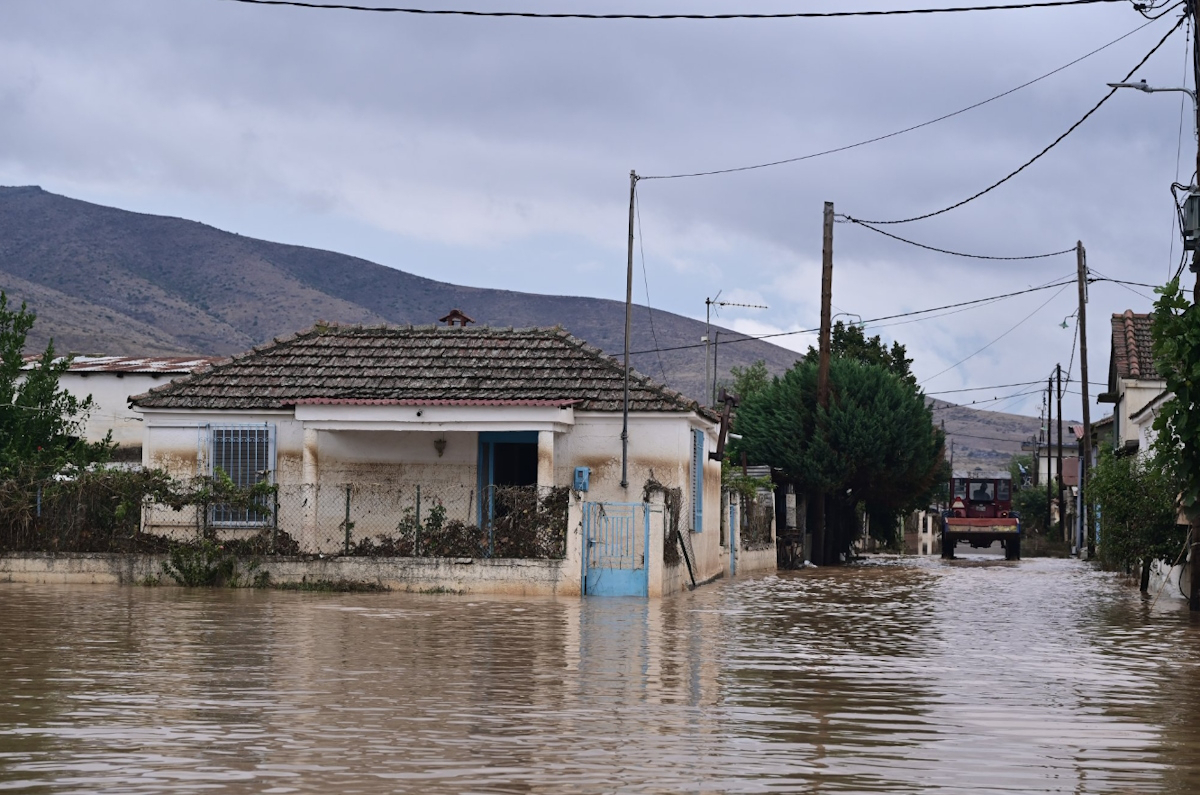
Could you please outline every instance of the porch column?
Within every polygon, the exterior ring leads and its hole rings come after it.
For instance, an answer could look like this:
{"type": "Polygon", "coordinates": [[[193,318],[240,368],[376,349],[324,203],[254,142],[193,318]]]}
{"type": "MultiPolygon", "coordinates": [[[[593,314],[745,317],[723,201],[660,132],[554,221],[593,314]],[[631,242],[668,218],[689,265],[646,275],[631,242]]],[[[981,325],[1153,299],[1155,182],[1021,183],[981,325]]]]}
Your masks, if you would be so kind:
{"type": "Polygon", "coordinates": [[[301,488],[304,505],[301,546],[305,547],[307,543],[314,543],[317,536],[317,520],[318,514],[317,505],[319,469],[318,460],[318,430],[306,427],[303,431],[303,448],[302,455],[301,488]]]}
{"type": "Polygon", "coordinates": [[[537,485],[543,488],[556,485],[555,480],[555,434],[551,431],[539,431],[537,446],[537,485]]]}

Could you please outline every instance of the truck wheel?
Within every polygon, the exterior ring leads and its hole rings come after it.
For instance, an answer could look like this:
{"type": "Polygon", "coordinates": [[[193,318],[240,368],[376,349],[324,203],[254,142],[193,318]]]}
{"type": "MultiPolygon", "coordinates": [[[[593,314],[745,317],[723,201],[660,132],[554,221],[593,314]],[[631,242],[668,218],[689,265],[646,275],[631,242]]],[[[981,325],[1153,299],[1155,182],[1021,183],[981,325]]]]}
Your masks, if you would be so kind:
{"type": "Polygon", "coordinates": [[[1005,550],[1005,559],[1010,561],[1019,560],[1020,558],[1020,538],[1012,538],[1014,539],[1009,539],[1004,542],[1005,550]]]}
{"type": "Polygon", "coordinates": [[[943,532],[942,539],[941,557],[944,559],[953,559],[954,555],[954,550],[955,540],[952,534],[943,532]]]}

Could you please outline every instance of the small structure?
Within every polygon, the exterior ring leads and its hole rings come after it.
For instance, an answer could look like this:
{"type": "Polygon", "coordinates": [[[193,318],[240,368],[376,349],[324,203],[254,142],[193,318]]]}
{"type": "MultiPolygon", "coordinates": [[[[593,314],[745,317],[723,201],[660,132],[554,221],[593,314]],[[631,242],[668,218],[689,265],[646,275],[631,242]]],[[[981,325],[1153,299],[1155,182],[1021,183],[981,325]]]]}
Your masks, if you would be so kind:
{"type": "Polygon", "coordinates": [[[721,464],[708,455],[717,446],[718,416],[636,372],[630,377],[628,486],[621,486],[621,438],[624,377],[621,363],[558,328],[504,329],[462,326],[378,327],[320,325],[224,361],[132,400],[145,423],[143,462],[182,477],[222,473],[245,487],[266,479],[278,487],[276,502],[237,509],[216,505],[195,517],[156,507],[146,512],[146,531],[181,536],[203,527],[236,539],[264,533],[296,553],[315,555],[383,555],[401,567],[401,558],[441,560],[423,585],[467,591],[661,595],[728,572],[728,539],[721,539],[721,464]]]}
{"type": "MultiPolygon", "coordinates": [[[[92,397],[94,405],[85,425],[83,437],[88,442],[101,441],[108,433],[117,446],[113,458],[125,462],[140,462],[143,433],[141,417],[128,406],[130,397],[147,391],[216,361],[213,357],[137,357],[115,356],[75,356],[59,380],[60,387],[79,400],[92,397]]],[[[37,366],[40,356],[26,356],[23,368],[27,370],[37,366]]]]}
{"type": "Polygon", "coordinates": [[[460,310],[460,309],[454,308],[447,315],[439,319],[439,322],[444,323],[449,326],[458,326],[463,327],[475,321],[460,310]]]}

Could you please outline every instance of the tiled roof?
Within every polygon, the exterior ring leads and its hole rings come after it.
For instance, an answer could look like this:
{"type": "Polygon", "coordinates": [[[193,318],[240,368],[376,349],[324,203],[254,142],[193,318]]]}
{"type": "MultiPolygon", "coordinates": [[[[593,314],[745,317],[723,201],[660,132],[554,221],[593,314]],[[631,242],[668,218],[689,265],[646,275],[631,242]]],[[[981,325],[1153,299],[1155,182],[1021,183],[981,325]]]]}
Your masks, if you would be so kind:
{"type": "MultiPolygon", "coordinates": [[[[503,329],[483,327],[368,327],[319,324],[311,329],[256,348],[131,399],[138,407],[231,410],[276,409],[314,403],[470,401],[476,405],[539,405],[573,403],[578,410],[621,411],[623,395],[623,369],[620,362],[558,328],[503,329]]],[[[630,411],[700,412],[699,404],[637,373],[630,372],[630,411]]]]}
{"type": "Polygon", "coordinates": [[[1123,314],[1113,314],[1112,319],[1112,364],[1117,378],[1127,378],[1153,380],[1161,378],[1155,368],[1152,348],[1151,319],[1149,314],[1136,314],[1127,309],[1123,314]]]}
{"type": "MultiPolygon", "coordinates": [[[[67,372],[94,373],[184,374],[219,361],[219,357],[135,357],[113,356],[74,356],[67,372]]],[[[24,356],[23,369],[31,369],[41,359],[39,355],[24,356]]]]}

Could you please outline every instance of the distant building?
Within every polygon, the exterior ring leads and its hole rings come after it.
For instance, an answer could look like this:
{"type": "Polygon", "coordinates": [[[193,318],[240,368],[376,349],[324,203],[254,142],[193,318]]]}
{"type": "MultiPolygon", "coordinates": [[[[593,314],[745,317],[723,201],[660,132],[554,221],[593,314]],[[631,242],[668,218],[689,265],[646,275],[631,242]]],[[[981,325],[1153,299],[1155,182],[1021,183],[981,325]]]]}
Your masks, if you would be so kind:
{"type": "MultiPolygon", "coordinates": [[[[118,461],[141,462],[143,433],[141,417],[129,407],[129,399],[217,360],[209,357],[152,357],[76,356],[60,379],[59,386],[79,400],[92,396],[94,405],[84,427],[83,438],[90,442],[101,441],[109,432],[118,446],[114,456],[118,461]]],[[[26,356],[25,370],[37,367],[38,356],[26,356]]]]}

